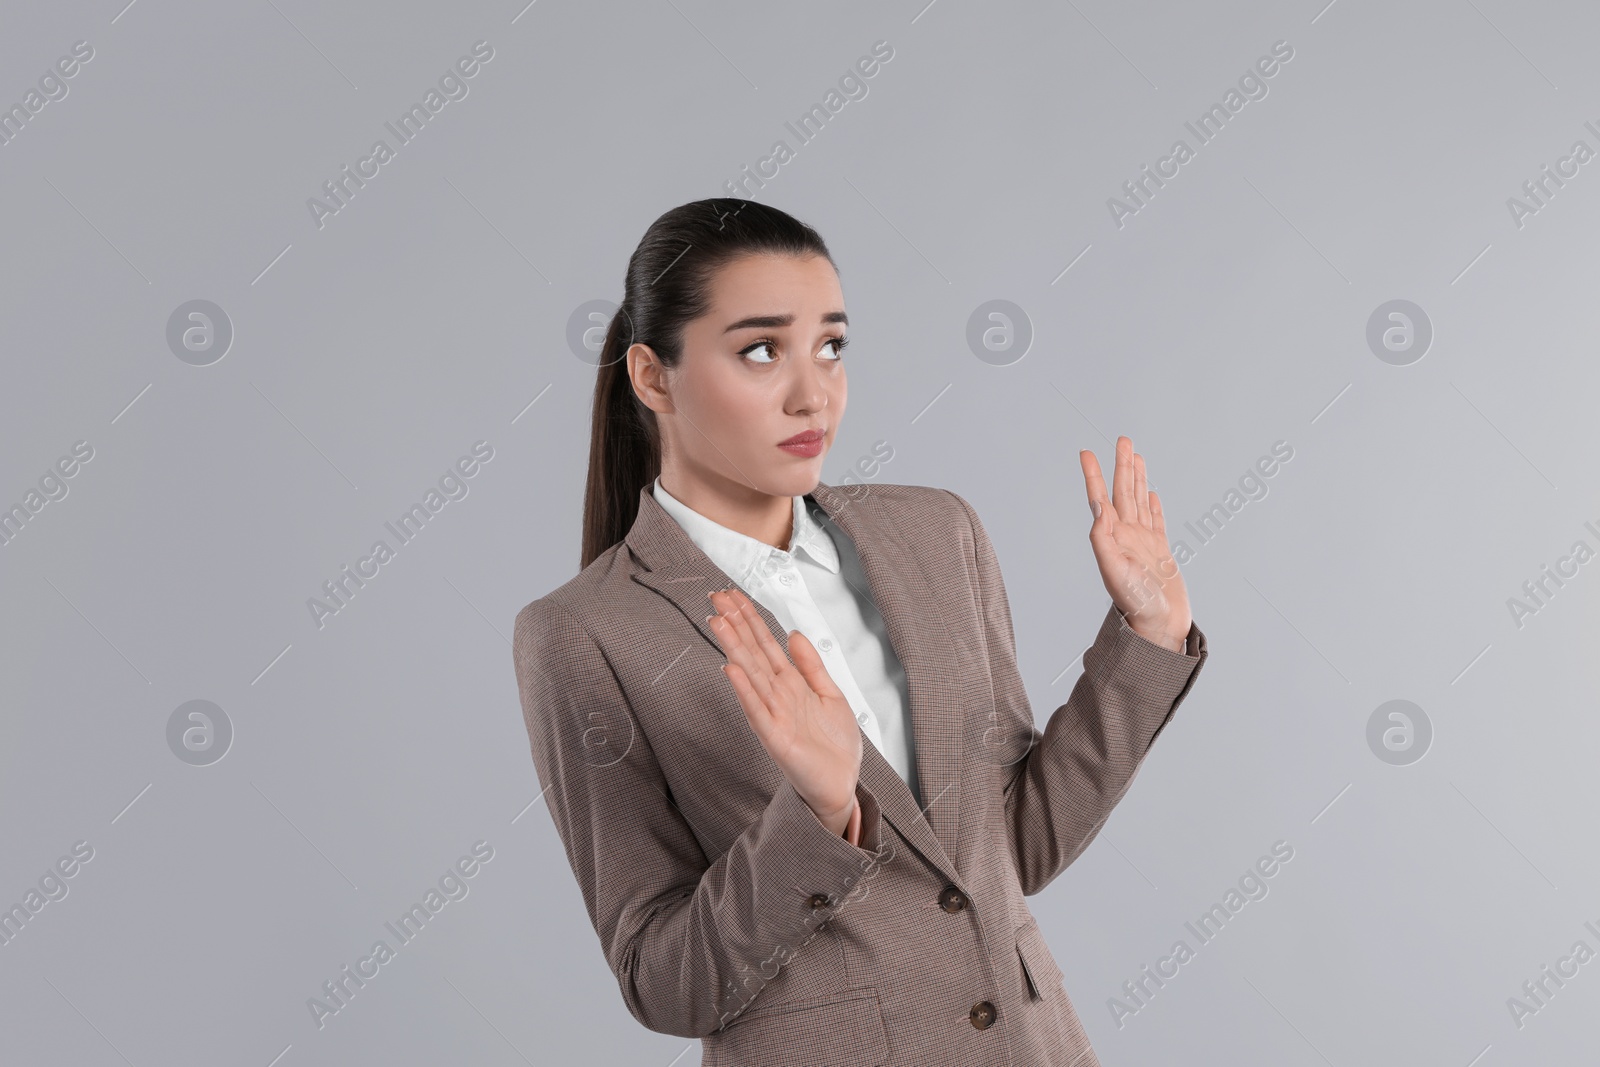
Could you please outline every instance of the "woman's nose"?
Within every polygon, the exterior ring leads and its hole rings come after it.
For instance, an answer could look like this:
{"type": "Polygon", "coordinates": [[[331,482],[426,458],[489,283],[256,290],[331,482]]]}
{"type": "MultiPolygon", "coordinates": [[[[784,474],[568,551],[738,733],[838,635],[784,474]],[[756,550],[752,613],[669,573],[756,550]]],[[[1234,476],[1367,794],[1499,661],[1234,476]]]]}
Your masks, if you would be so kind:
{"type": "Polygon", "coordinates": [[[828,401],[827,387],[823,380],[821,368],[811,365],[801,365],[804,361],[793,363],[795,379],[791,385],[789,396],[791,410],[796,412],[821,410],[826,408],[828,401]]]}

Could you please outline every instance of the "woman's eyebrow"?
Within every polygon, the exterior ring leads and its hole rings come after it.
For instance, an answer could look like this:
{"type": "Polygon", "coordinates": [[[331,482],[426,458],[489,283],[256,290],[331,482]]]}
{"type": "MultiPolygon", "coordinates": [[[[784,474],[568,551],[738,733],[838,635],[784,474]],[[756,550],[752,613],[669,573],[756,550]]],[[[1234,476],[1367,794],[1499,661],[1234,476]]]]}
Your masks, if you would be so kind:
{"type": "MultiPolygon", "coordinates": [[[[725,328],[725,333],[750,328],[776,328],[790,326],[794,320],[793,314],[783,314],[781,315],[759,315],[746,317],[731,324],[725,328]]],[[[824,313],[820,318],[821,323],[837,323],[848,325],[848,317],[843,310],[824,313]]]]}

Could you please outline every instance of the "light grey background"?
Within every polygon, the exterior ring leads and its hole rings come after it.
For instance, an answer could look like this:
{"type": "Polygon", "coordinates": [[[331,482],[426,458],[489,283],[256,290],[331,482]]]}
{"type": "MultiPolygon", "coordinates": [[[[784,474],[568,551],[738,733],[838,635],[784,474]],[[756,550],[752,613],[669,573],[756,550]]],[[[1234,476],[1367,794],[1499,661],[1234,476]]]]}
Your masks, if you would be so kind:
{"type": "Polygon", "coordinates": [[[1600,149],[1599,12],[1574,0],[1192,4],[887,2],[779,6],[668,0],[623,5],[111,2],[10,5],[0,43],[0,104],[10,107],[80,39],[95,55],[0,153],[4,219],[0,504],[9,509],[80,439],[94,455],[0,552],[4,720],[0,905],[9,910],[80,840],[94,855],[0,952],[0,1061],[9,1064],[695,1064],[696,1043],[645,1031],[625,1011],[537,789],[508,643],[516,611],[576,573],[593,369],[566,344],[569,316],[586,301],[620,299],[625,260],[650,221],[672,205],[713,195],[785,139],[796,154],[755,196],[818,226],[839,262],[852,325],[851,407],[823,480],[836,483],[880,440],[894,448],[875,480],[949,487],[973,501],[998,547],[1038,723],[1066,698],[1108,599],[1094,567],[1077,449],[1094,448],[1109,476],[1118,433],[1146,455],[1214,658],[1095,845],[1032,903],[1104,1063],[1554,1065],[1593,1056],[1600,962],[1590,961],[1519,1027],[1507,1002],[1581,941],[1600,951],[1600,868],[1594,846],[1599,563],[1583,566],[1519,626],[1508,603],[1581,542],[1600,548],[1600,496],[1592,433],[1600,162],[1591,162],[1519,227],[1506,202],[1581,139],[1600,149]],[[494,457],[338,614],[317,627],[306,604],[480,440],[494,457]],[[1120,228],[1106,206],[1280,40],[1295,52],[1228,126],[1120,228]],[[323,1027],[306,1006],[480,840],[494,858],[323,1027]],[[320,229],[306,205],[481,39],[494,57],[320,229]],[[168,317],[196,298],[221,306],[235,334],[222,360],[194,367],[167,346],[168,317]],[[1023,308],[1035,336],[1025,357],[996,367],[967,347],[968,317],[995,298],[1023,308]],[[1417,303],[1435,332],[1424,358],[1397,367],[1367,346],[1368,317],[1395,298],[1417,303]],[[168,747],[169,720],[188,700],[214,701],[234,731],[225,759],[193,767],[168,747]],[[1368,747],[1368,719],[1390,699],[1420,706],[1434,732],[1425,758],[1397,767],[1368,747]],[[786,129],[881,39],[894,54],[809,145],[786,129]],[[1185,930],[1280,840],[1295,853],[1208,945],[1185,930]],[[1182,937],[1196,955],[1120,1027],[1108,1003],[1182,937]],[[1281,440],[1294,451],[1250,502],[1240,480],[1281,440]],[[1217,504],[1238,511],[1208,544],[1183,529],[1217,504]]]}

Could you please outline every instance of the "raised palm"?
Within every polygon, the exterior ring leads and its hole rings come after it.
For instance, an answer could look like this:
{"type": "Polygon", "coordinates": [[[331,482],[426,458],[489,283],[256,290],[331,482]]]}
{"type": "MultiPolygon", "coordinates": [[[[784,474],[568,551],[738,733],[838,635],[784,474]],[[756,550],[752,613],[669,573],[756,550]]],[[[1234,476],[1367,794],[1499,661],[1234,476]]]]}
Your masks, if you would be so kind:
{"type": "Polygon", "coordinates": [[[1186,588],[1167,542],[1163,513],[1157,493],[1148,489],[1143,457],[1134,452],[1130,437],[1119,436],[1116,445],[1113,492],[1108,496],[1097,459],[1091,450],[1079,452],[1091,508],[1100,507],[1090,531],[1091,546],[1105,587],[1131,627],[1148,639],[1180,651],[1192,621],[1186,588]]]}
{"type": "Polygon", "coordinates": [[[828,674],[820,656],[804,634],[791,630],[787,657],[750,600],[738,588],[714,592],[711,599],[720,614],[710,616],[710,623],[729,661],[723,668],[758,738],[796,790],[825,824],[842,826],[851,814],[863,751],[862,736],[849,703],[828,674]]]}

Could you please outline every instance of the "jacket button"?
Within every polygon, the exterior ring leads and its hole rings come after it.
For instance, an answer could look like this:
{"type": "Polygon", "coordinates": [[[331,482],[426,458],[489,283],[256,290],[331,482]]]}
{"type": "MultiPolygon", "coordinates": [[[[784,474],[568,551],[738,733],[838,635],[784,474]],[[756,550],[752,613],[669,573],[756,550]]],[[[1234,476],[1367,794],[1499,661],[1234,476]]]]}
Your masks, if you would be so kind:
{"type": "Polygon", "coordinates": [[[831,906],[831,897],[827,894],[818,892],[812,895],[809,899],[809,905],[813,910],[825,908],[831,906]]]}
{"type": "Polygon", "coordinates": [[[968,905],[968,899],[955,885],[947,885],[941,893],[938,901],[941,908],[949,913],[956,913],[965,909],[968,905]]]}
{"type": "Polygon", "coordinates": [[[981,1030],[986,1029],[995,1021],[997,1013],[994,1005],[988,1001],[981,1001],[973,1006],[969,1013],[969,1019],[974,1027],[981,1030]]]}

